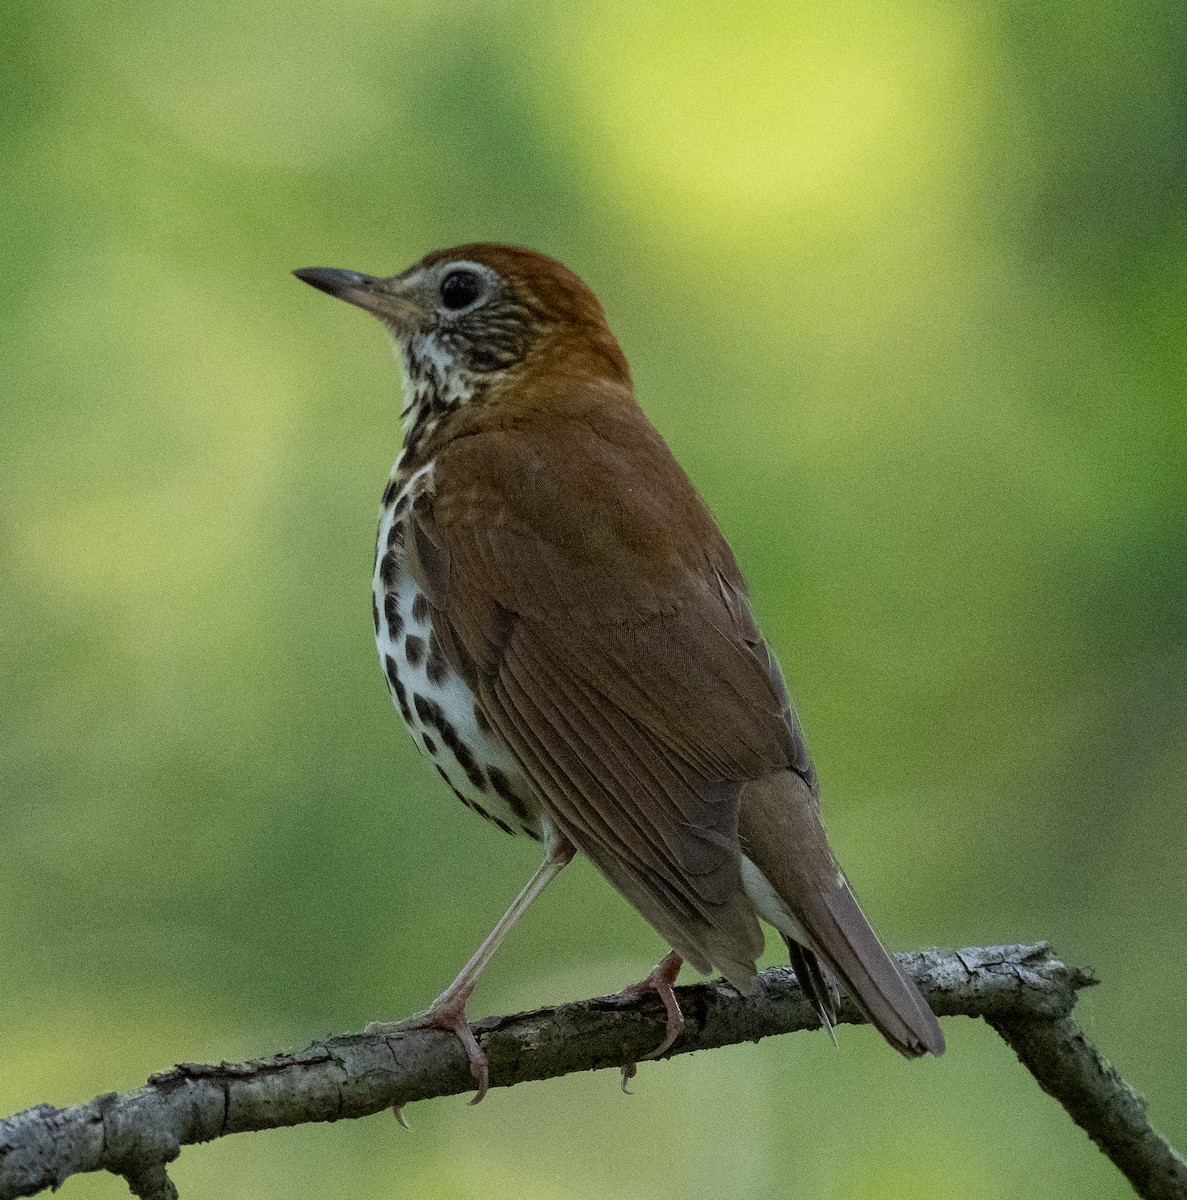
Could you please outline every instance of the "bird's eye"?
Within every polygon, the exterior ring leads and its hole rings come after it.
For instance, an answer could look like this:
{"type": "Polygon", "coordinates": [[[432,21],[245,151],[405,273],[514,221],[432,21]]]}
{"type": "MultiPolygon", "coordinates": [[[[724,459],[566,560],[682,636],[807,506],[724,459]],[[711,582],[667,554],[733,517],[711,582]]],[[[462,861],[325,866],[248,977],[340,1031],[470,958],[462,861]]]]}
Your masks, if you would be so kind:
{"type": "Polygon", "coordinates": [[[446,309],[454,311],[460,310],[468,306],[478,299],[482,291],[482,279],[477,273],[467,270],[456,270],[445,276],[440,286],[441,301],[446,309]]]}

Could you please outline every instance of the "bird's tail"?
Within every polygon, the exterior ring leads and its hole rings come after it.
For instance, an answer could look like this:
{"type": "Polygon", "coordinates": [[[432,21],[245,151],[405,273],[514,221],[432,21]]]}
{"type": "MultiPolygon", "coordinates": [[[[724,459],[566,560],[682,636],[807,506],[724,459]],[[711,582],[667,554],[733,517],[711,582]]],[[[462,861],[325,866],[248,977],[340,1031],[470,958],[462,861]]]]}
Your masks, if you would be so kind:
{"type": "Polygon", "coordinates": [[[758,913],[786,937],[797,978],[827,1027],[832,1025],[837,1009],[835,988],[826,974],[830,971],[866,1017],[895,1049],[908,1057],[942,1053],[946,1044],[938,1022],[913,981],[902,972],[866,919],[827,845],[815,795],[798,775],[788,771],[748,784],[741,797],[739,830],[743,852],[743,881],[758,913]]]}

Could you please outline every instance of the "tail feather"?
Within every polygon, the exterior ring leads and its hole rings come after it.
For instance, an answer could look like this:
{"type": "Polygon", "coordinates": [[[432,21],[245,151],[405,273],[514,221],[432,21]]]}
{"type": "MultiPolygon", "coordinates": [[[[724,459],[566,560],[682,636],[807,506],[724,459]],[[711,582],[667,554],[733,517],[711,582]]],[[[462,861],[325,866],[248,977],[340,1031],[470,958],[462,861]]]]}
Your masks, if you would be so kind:
{"type": "Polygon", "coordinates": [[[812,923],[815,947],[863,1014],[899,1052],[910,1058],[926,1053],[941,1054],[946,1045],[937,1019],[914,984],[885,949],[862,912],[848,885],[843,881],[823,899],[827,915],[812,923]]]}
{"type": "Polygon", "coordinates": [[[836,1007],[826,974],[830,971],[861,1011],[891,1045],[907,1057],[942,1053],[946,1045],[938,1022],[912,980],[903,973],[870,926],[828,847],[815,796],[803,779],[789,771],[747,785],[741,800],[739,829],[744,855],[743,879],[759,913],[785,936],[797,978],[827,1027],[835,1017],[836,1007]]]}
{"type": "Polygon", "coordinates": [[[821,964],[815,953],[801,944],[792,937],[783,935],[788,950],[790,964],[801,988],[818,1014],[822,1027],[826,1029],[835,1045],[836,1039],[833,1031],[837,1021],[840,999],[836,983],[821,964]]]}

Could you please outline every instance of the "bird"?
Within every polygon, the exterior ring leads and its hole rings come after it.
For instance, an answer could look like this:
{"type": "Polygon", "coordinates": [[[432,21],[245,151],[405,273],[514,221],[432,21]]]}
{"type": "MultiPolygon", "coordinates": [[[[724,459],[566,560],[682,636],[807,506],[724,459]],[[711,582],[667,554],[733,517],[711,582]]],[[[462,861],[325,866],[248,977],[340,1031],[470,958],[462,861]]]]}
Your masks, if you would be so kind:
{"type": "Polygon", "coordinates": [[[670,1049],[684,1026],[673,984],[684,962],[751,994],[767,923],[781,935],[798,982],[831,1036],[842,989],[895,1050],[911,1059],[946,1046],[936,1017],[869,924],[825,837],[817,777],[775,656],[759,630],[739,564],[703,500],[636,399],[630,368],[593,290],[560,261],[528,248],[475,242],[431,252],[406,270],[385,278],[337,268],[300,268],[297,278],[380,319],[404,360],[403,442],[382,495],[372,586],[372,615],[377,647],[391,697],[414,741],[459,801],[502,831],[540,842],[543,859],[513,903],[451,985],[415,1019],[368,1025],[368,1033],[427,1026],[451,1030],[465,1046],[480,1100],[489,1086],[489,1064],[467,1021],[466,1006],[477,979],[522,913],[577,853],[583,855],[659,934],[672,950],[630,994],[655,991],[666,1009],[665,1039],[650,1058],[670,1049]]]}

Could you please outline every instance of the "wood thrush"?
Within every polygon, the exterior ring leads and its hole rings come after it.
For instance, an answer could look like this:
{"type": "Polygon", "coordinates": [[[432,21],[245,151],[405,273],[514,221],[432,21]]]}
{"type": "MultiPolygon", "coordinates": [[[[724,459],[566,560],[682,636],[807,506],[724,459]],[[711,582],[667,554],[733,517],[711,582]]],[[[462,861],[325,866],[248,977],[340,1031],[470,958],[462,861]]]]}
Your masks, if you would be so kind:
{"type": "Polygon", "coordinates": [[[667,1050],[683,1024],[672,986],[682,960],[749,990],[763,946],[759,917],[783,935],[799,982],[830,1033],[838,1007],[837,981],[893,1047],[909,1057],[945,1049],[938,1021],[868,924],[825,839],[814,772],[776,661],[757,628],[739,566],[705,505],[635,400],[629,368],[592,291],[561,263],[527,249],[473,243],[433,253],[390,279],[319,267],[295,272],[307,283],[375,314],[395,337],[406,366],[403,446],[383,495],[373,582],[375,635],[391,693],[414,740],[461,802],[506,832],[542,841],[545,860],[454,983],[416,1021],[452,1029],[466,1046],[482,1098],[488,1082],[487,1062],[466,1021],[465,1005],[477,977],[519,916],[571,858],[581,851],[674,949],[641,986],[657,990],[668,1010],[667,1050]]]}

